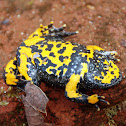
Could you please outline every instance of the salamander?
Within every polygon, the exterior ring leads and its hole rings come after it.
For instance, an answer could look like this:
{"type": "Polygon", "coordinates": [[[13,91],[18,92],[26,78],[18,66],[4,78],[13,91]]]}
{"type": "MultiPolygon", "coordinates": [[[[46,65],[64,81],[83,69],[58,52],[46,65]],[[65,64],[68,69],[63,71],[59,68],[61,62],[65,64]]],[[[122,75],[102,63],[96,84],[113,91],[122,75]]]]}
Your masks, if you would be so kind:
{"type": "Polygon", "coordinates": [[[81,44],[78,44],[65,40],[66,37],[79,33],[77,32],[67,32],[63,29],[67,26],[65,25],[59,28],[57,28],[53,25],[53,22],[46,26],[40,25],[40,27],[25,40],[21,43],[17,50],[16,55],[5,67],[4,78],[6,84],[15,86],[19,87],[23,89],[28,81],[34,84],[39,86],[40,82],[43,81],[52,85],[56,86],[65,87],[65,96],[72,101],[90,104],[92,104],[99,108],[97,104],[100,100],[108,104],[110,103],[104,100],[103,101],[104,96],[98,96],[98,94],[94,94],[90,96],[81,93],[78,89],[87,89],[85,90],[93,89],[108,88],[117,84],[121,81],[122,77],[121,72],[118,67],[114,62],[118,60],[115,57],[117,51],[106,51],[100,47],[95,45],[91,45],[85,46],[81,44]]]}

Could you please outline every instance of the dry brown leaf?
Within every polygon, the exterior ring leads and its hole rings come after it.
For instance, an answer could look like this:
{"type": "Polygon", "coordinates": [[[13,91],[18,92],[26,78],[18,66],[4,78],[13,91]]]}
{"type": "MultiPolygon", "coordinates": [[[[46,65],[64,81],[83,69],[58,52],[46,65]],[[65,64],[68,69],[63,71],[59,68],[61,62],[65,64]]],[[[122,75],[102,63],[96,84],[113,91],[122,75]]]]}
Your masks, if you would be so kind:
{"type": "Polygon", "coordinates": [[[37,86],[33,84],[32,84],[29,82],[28,82],[25,87],[25,90],[27,102],[29,102],[30,105],[31,103],[31,105],[34,109],[43,113],[46,113],[46,106],[48,101],[49,101],[47,97],[43,91],[37,86]]]}
{"type": "Polygon", "coordinates": [[[46,106],[48,101],[49,101],[47,97],[43,91],[37,86],[28,82],[25,87],[26,98],[23,94],[22,96],[22,100],[24,104],[25,108],[25,110],[27,121],[29,126],[53,126],[53,124],[47,123],[44,122],[44,117],[40,112],[46,113],[46,106]]]}

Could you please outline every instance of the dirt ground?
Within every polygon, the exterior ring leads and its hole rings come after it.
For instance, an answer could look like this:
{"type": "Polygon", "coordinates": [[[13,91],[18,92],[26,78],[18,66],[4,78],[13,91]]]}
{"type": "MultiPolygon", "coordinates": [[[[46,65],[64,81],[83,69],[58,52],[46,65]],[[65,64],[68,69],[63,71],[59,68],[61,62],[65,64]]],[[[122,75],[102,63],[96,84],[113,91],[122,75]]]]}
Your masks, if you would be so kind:
{"type": "MultiPolygon", "coordinates": [[[[47,95],[50,100],[47,106],[47,117],[45,117],[45,122],[53,123],[57,126],[117,126],[115,125],[122,126],[126,125],[126,60],[126,0],[74,0],[47,0],[0,0],[0,87],[4,87],[4,91],[6,91],[7,91],[8,87],[5,83],[2,78],[3,69],[10,59],[11,59],[16,55],[16,51],[21,42],[29,36],[40,24],[46,25],[53,20],[56,27],[60,27],[64,24],[67,24],[66,31],[79,31],[79,34],[72,36],[68,40],[85,45],[96,45],[101,47],[106,50],[110,51],[114,50],[118,52],[117,58],[121,59],[117,64],[121,70],[123,75],[123,80],[120,84],[109,89],[88,91],[87,94],[91,94],[96,93],[99,95],[104,95],[107,101],[111,103],[109,106],[103,103],[99,104],[101,111],[98,112],[95,107],[88,105],[79,104],[68,100],[64,97],[64,89],[57,89],[49,87],[42,83],[40,87],[47,95]]],[[[27,125],[23,104],[19,98],[17,98],[17,95],[13,95],[13,98],[8,96],[4,95],[0,95],[0,99],[7,101],[5,105],[0,105],[0,126],[23,126],[27,125]]],[[[0,88],[1,93],[3,90],[0,88]]]]}

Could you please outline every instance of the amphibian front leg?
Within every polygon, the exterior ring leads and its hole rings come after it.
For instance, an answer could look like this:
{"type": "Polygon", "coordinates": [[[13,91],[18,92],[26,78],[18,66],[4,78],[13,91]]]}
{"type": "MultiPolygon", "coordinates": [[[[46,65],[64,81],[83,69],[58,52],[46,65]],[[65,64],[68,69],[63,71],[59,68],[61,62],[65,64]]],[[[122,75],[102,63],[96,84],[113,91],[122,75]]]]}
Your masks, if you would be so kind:
{"type": "Polygon", "coordinates": [[[101,101],[107,104],[108,104],[110,103],[106,101],[101,98],[106,98],[103,96],[99,96],[96,94],[92,94],[94,95],[89,96],[85,94],[83,94],[77,93],[77,85],[80,81],[80,75],[72,74],[69,81],[66,85],[65,90],[65,96],[72,101],[79,102],[86,104],[92,104],[96,106],[98,110],[100,110],[97,104],[100,100],[101,101]]]}
{"type": "Polygon", "coordinates": [[[19,51],[17,52],[19,56],[17,56],[17,66],[19,71],[22,76],[24,76],[27,81],[30,81],[35,84],[38,85],[38,75],[37,77],[38,73],[37,75],[38,70],[37,69],[34,61],[33,54],[32,55],[31,50],[25,47],[23,47],[17,50],[19,51]]]}

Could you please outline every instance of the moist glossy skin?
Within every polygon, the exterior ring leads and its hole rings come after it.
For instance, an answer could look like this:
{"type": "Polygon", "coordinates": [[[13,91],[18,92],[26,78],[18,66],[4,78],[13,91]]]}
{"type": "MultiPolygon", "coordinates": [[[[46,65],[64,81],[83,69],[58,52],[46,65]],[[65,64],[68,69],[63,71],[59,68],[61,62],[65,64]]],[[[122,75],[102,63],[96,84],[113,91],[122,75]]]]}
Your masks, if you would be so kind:
{"type": "MultiPolygon", "coordinates": [[[[5,69],[5,80],[8,85],[16,85],[23,88],[27,81],[30,81],[35,84],[39,86],[40,81],[45,81],[55,86],[65,86],[65,96],[71,100],[74,101],[86,103],[95,104],[100,100],[102,101],[103,96],[98,96],[97,94],[90,96],[83,94],[77,92],[78,88],[84,88],[88,89],[99,88],[106,88],[115,85],[121,81],[122,77],[121,73],[118,67],[114,63],[115,60],[114,55],[117,53],[114,51],[105,51],[101,48],[97,46],[93,45],[86,46],[78,44],[73,43],[69,41],[65,41],[64,38],[70,35],[76,34],[78,32],[72,32],[72,33],[63,31],[65,26],[58,28],[54,28],[52,21],[48,26],[44,26],[40,25],[40,26],[28,39],[21,43],[17,50],[16,57],[8,63],[5,69]]],[[[103,101],[107,103],[109,102],[103,101]]]]}

